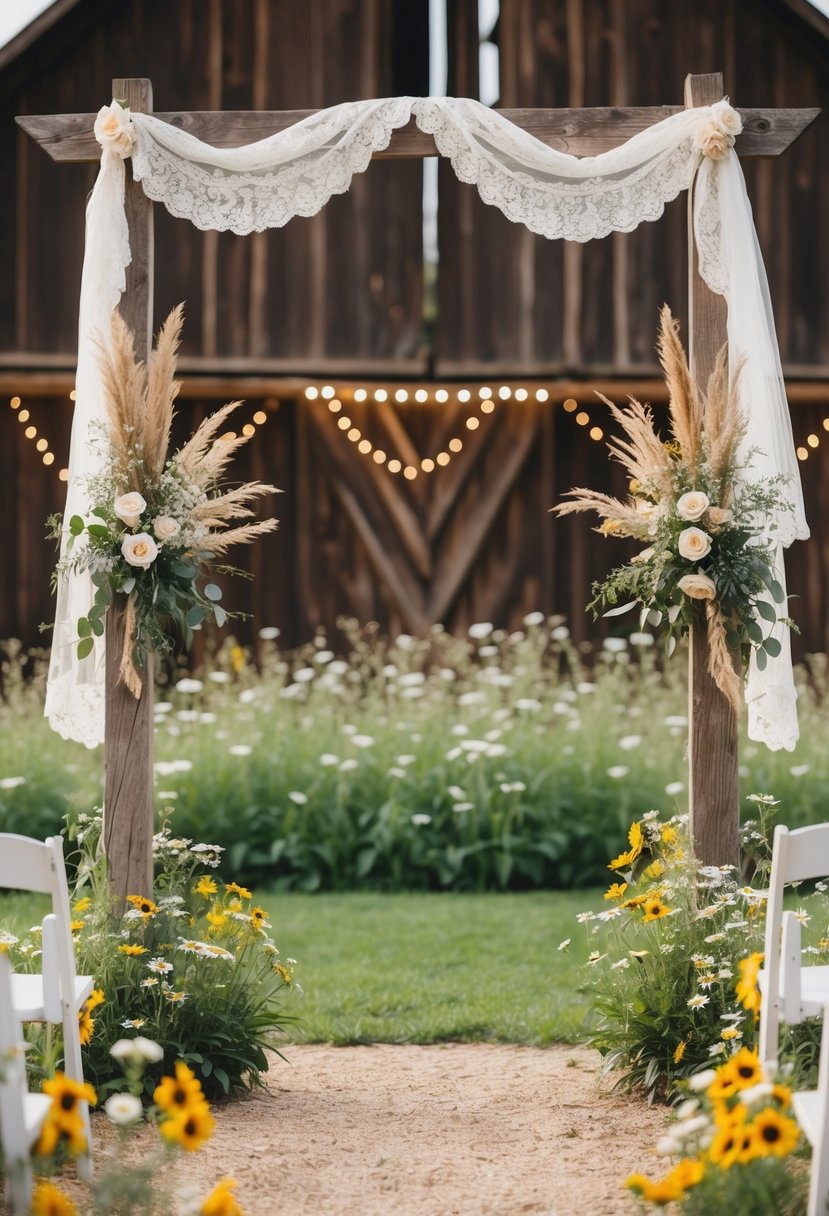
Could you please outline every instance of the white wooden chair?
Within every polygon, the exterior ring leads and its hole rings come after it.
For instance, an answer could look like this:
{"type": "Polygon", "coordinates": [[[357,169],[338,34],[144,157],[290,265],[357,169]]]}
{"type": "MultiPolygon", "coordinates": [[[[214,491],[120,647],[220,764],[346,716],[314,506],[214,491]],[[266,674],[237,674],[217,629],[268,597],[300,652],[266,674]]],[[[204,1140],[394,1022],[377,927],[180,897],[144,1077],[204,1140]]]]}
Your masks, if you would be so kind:
{"type": "Polygon", "coordinates": [[[812,1146],[812,1155],[807,1216],[825,1216],[829,1199],[829,1004],[824,1009],[819,1068],[818,1087],[816,1091],[794,1092],[792,1099],[793,1110],[802,1131],[812,1146]]]}
{"type": "Polygon", "coordinates": [[[51,1100],[47,1095],[28,1092],[24,1045],[20,1022],[13,1005],[12,988],[13,973],[7,956],[0,953],[0,1143],[3,1151],[7,1201],[14,1216],[30,1212],[32,1185],[31,1150],[51,1106],[51,1100]]]}
{"type": "Polygon", "coordinates": [[[829,965],[803,965],[800,943],[800,922],[792,912],[783,913],[784,887],[794,882],[825,877],[829,872],[829,823],[790,831],[781,824],[775,830],[766,915],[764,967],[757,976],[761,993],[760,1021],[758,1053],[763,1063],[771,1066],[777,1059],[780,1022],[796,1024],[811,1016],[819,1016],[829,1004],[829,965]]]}
{"type": "MultiPolygon", "coordinates": [[[[76,975],[71,929],[71,916],[61,836],[50,837],[44,842],[12,833],[0,833],[0,888],[49,894],[53,910],[44,919],[42,927],[42,972],[37,974],[11,973],[11,990],[15,1014],[21,1022],[43,1022],[63,1025],[64,1072],[79,1083],[84,1081],[78,1015],[93,988],[93,977],[76,975]]],[[[87,1143],[87,1153],[78,1157],[78,1170],[82,1177],[89,1178],[91,1170],[91,1134],[88,1106],[85,1101],[80,1103],[87,1143]]]]}

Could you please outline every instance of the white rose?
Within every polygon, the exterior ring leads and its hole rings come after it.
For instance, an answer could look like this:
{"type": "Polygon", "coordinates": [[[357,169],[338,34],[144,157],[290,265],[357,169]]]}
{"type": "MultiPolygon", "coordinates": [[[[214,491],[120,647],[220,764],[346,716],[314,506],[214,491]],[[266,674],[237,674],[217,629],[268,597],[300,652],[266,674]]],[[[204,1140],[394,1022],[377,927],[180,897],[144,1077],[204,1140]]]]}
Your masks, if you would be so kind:
{"type": "Polygon", "coordinates": [[[127,535],[122,542],[121,551],[124,558],[129,565],[145,569],[149,567],[158,555],[158,547],[155,541],[148,533],[143,532],[135,534],[127,535]]]}
{"type": "Polygon", "coordinates": [[[716,595],[716,586],[711,578],[701,573],[684,575],[678,582],[679,589],[690,598],[702,600],[713,600],[716,595]]]}
{"type": "Polygon", "coordinates": [[[680,555],[688,560],[698,560],[704,557],[711,551],[711,537],[698,527],[690,527],[681,532],[678,539],[678,550],[680,555]]]}
{"type": "Polygon", "coordinates": [[[654,547],[649,546],[633,556],[630,560],[635,563],[644,563],[650,560],[654,553],[654,547]]]}
{"type": "Polygon", "coordinates": [[[129,526],[134,527],[138,522],[141,514],[147,507],[146,501],[139,492],[129,492],[116,498],[113,505],[116,516],[129,526]]]}
{"type": "Polygon", "coordinates": [[[705,493],[698,491],[691,491],[681,495],[676,504],[676,510],[680,518],[689,521],[699,520],[708,508],[711,502],[705,493]]]}
{"type": "Polygon", "coordinates": [[[731,136],[735,136],[741,133],[743,126],[741,114],[724,99],[711,106],[711,115],[722,131],[731,136]]]}
{"type": "Polygon", "coordinates": [[[153,531],[157,539],[161,541],[168,541],[177,535],[180,531],[180,524],[172,517],[162,515],[155,518],[153,522],[153,531]]]}
{"type": "Polygon", "coordinates": [[[97,140],[105,150],[110,150],[123,158],[130,156],[135,140],[135,133],[130,110],[116,103],[102,107],[99,111],[94,124],[94,134],[97,140]]]}
{"type": "Polygon", "coordinates": [[[731,510],[717,506],[713,506],[708,509],[706,520],[706,524],[714,529],[718,529],[731,522],[732,518],[732,514],[731,510]]]}

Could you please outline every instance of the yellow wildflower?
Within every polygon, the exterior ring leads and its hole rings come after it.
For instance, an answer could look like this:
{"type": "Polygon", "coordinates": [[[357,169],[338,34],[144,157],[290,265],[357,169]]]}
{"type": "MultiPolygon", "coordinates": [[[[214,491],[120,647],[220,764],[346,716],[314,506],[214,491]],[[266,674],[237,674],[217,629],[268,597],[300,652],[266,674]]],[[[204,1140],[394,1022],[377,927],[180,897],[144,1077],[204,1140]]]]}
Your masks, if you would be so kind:
{"type": "Polygon", "coordinates": [[[660,896],[656,895],[647,898],[643,906],[643,922],[650,922],[663,918],[669,914],[673,910],[663,903],[660,896]]]}
{"type": "Polygon", "coordinates": [[[92,899],[88,895],[74,902],[73,911],[75,914],[79,915],[87,911],[92,906],[92,899]]]}
{"type": "Polygon", "coordinates": [[[247,889],[239,885],[235,882],[225,884],[226,893],[235,893],[242,899],[248,900],[252,899],[252,893],[247,889]]]}
{"type": "Polygon", "coordinates": [[[621,898],[625,891],[627,890],[628,884],[623,882],[622,883],[614,882],[604,894],[603,898],[606,900],[612,900],[621,898]]]}
{"type": "Polygon", "coordinates": [[[47,1180],[41,1179],[37,1184],[33,1193],[31,1210],[32,1216],[78,1216],[78,1208],[59,1188],[47,1180]]]}
{"type": "Polygon", "coordinates": [[[210,1114],[206,1101],[185,1108],[163,1122],[160,1126],[161,1134],[170,1141],[178,1144],[187,1151],[197,1150],[209,1139],[214,1127],[214,1120],[210,1114]]]}
{"type": "Polygon", "coordinates": [[[772,1156],[783,1157],[792,1152],[797,1145],[800,1137],[800,1130],[796,1121],[769,1106],[763,1109],[753,1120],[749,1127],[752,1138],[752,1157],[763,1157],[772,1156]]]}
{"type": "Polygon", "coordinates": [[[117,947],[117,951],[128,956],[139,956],[148,952],[146,948],[135,944],[122,944],[117,947]]]}
{"type": "Polygon", "coordinates": [[[202,875],[194,888],[194,893],[202,896],[203,898],[208,899],[217,892],[217,885],[214,879],[208,875],[202,875]]]}
{"type": "Polygon", "coordinates": [[[238,1183],[232,1178],[226,1177],[219,1182],[214,1189],[203,1201],[199,1209],[199,1216],[243,1216],[243,1211],[235,1198],[231,1193],[238,1183]]]}

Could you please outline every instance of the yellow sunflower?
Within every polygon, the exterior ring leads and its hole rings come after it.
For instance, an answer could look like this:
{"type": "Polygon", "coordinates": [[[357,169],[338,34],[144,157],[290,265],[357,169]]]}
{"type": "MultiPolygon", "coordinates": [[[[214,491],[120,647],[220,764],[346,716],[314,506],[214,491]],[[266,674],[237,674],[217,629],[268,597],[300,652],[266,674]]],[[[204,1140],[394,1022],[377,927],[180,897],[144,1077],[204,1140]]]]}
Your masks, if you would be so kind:
{"type": "Polygon", "coordinates": [[[738,1090],[750,1088],[764,1080],[763,1070],[757,1053],[743,1046],[732,1058],[729,1065],[736,1079],[736,1086],[738,1090]]]}
{"type": "Polygon", "coordinates": [[[78,1208],[62,1191],[50,1182],[45,1180],[40,1180],[34,1190],[31,1209],[32,1216],[78,1216],[78,1208]]]}
{"type": "Polygon", "coordinates": [[[195,1105],[205,1103],[201,1085],[192,1070],[181,1060],[175,1062],[175,1077],[164,1076],[154,1092],[153,1101],[164,1111],[170,1113],[179,1112],[195,1105]]]}
{"type": "Polygon", "coordinates": [[[744,1008],[751,1012],[759,1013],[761,998],[758,986],[758,975],[765,955],[760,952],[755,952],[738,962],[739,978],[735,988],[737,998],[744,1008]]]}
{"type": "Polygon", "coordinates": [[[233,1178],[227,1177],[219,1182],[214,1189],[203,1201],[199,1209],[199,1216],[243,1216],[243,1211],[235,1198],[230,1192],[238,1185],[233,1178]]]}
{"type": "Polygon", "coordinates": [[[118,945],[117,951],[127,956],[133,957],[142,955],[148,952],[145,947],[133,944],[125,944],[118,945]]]}
{"type": "Polygon", "coordinates": [[[799,1126],[795,1120],[782,1114],[770,1106],[765,1108],[755,1117],[750,1125],[752,1140],[753,1156],[758,1157],[774,1156],[785,1157],[795,1149],[800,1137],[799,1126]]]}
{"type": "Polygon", "coordinates": [[[187,1151],[195,1151],[210,1138],[215,1124],[205,1101],[183,1108],[160,1125],[161,1134],[170,1141],[178,1144],[187,1151]]]}
{"type": "Polygon", "coordinates": [[[149,898],[137,895],[129,895],[126,900],[144,916],[148,918],[158,912],[158,906],[149,898]]]}
{"type": "Polygon", "coordinates": [[[654,895],[647,898],[643,905],[643,922],[649,922],[654,921],[662,918],[671,913],[672,909],[662,902],[661,896],[654,895]]]}

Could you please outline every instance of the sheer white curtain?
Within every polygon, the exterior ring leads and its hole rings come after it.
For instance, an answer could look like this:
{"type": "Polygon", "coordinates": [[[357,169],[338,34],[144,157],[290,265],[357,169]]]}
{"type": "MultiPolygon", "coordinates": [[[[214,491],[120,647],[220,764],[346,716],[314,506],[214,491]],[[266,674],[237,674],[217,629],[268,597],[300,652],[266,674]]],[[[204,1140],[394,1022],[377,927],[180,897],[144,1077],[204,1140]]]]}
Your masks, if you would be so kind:
{"type": "MultiPolygon", "coordinates": [[[[468,99],[403,97],[343,104],[321,112],[267,139],[237,149],[217,149],[154,117],[103,108],[99,121],[104,149],[99,176],[89,204],[79,332],[78,383],[67,512],[84,514],[84,481],[100,457],[89,443],[89,426],[103,417],[93,340],[109,332],[109,318],[123,290],[129,251],[123,203],[123,157],[131,148],[134,174],[149,197],[202,229],[228,230],[241,234],[282,226],[295,216],[315,215],[333,194],[348,190],[353,175],[366,169],[373,153],[387,147],[393,131],[414,117],[421,130],[431,134],[461,180],[475,185],[484,201],[538,234],[583,242],[659,218],[666,203],[694,184],[694,224],[702,274],[711,288],[727,298],[730,359],[744,362],[741,390],[749,422],[748,446],[760,449],[749,475],[786,474],[789,510],[771,524],[782,545],[808,535],[766,279],[739,161],[729,148],[740,119],[726,103],[677,113],[603,155],[581,159],[553,150],[487,107],[468,99]]],[[[73,643],[74,621],[87,607],[92,593],[82,575],[72,575],[60,587],[46,711],[52,725],[64,735],[93,745],[103,740],[103,642],[96,643],[96,655],[78,664],[73,643]]],[[[784,652],[761,673],[752,666],[747,687],[750,734],[772,747],[793,747],[798,735],[793,677],[786,630],[781,631],[784,652]]]]}

